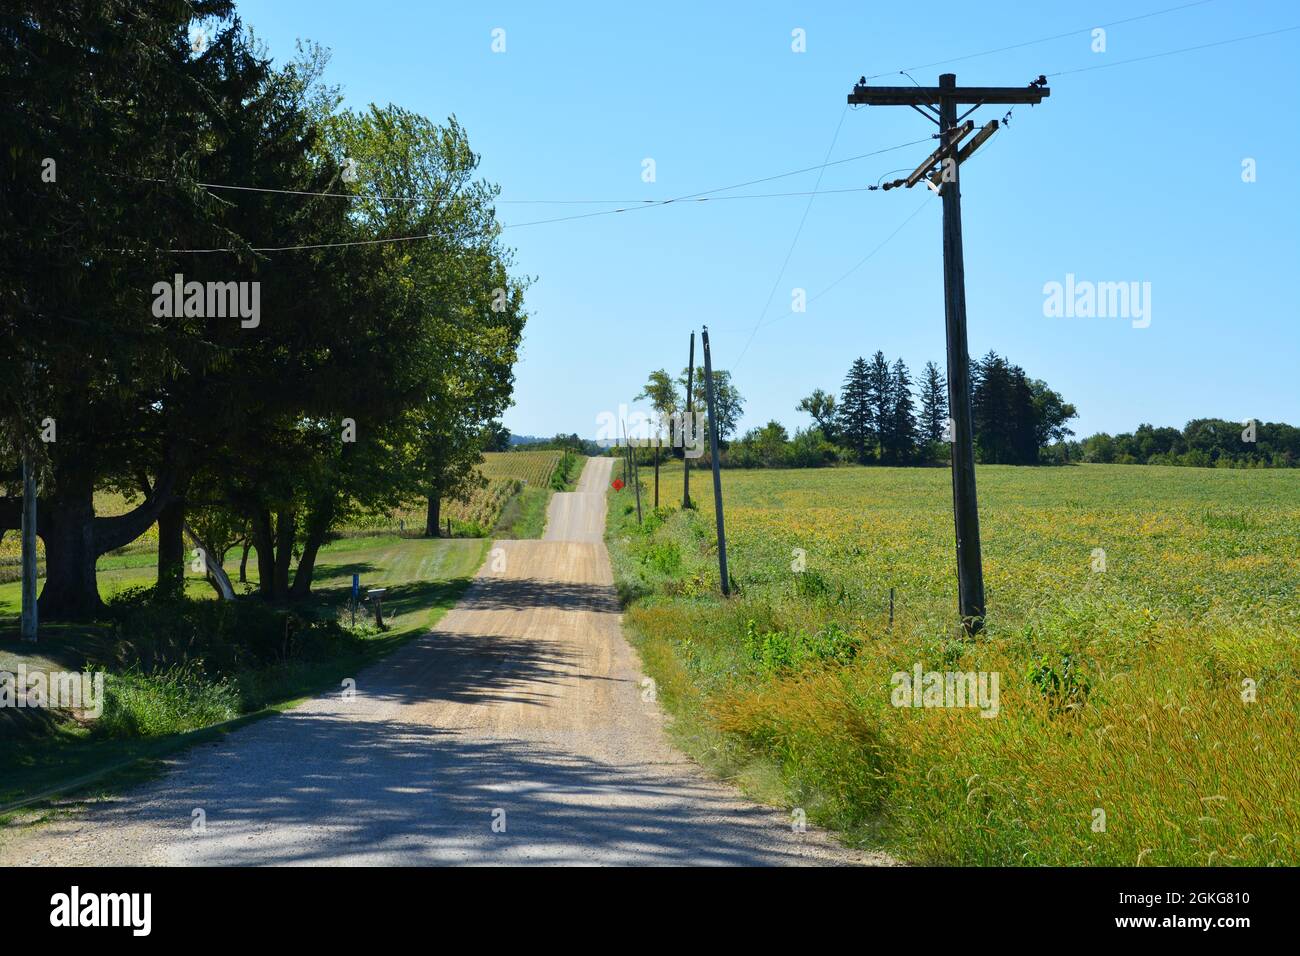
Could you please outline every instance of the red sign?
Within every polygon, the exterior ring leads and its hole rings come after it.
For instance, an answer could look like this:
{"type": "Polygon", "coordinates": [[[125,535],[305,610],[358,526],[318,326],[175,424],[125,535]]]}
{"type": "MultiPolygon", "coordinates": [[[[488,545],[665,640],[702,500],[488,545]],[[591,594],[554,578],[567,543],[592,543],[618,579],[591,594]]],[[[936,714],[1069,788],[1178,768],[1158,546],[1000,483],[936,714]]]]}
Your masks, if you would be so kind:
{"type": "Polygon", "coordinates": [[[612,482],[612,486],[616,492],[624,487],[624,483],[621,478],[617,478],[612,482]]]}

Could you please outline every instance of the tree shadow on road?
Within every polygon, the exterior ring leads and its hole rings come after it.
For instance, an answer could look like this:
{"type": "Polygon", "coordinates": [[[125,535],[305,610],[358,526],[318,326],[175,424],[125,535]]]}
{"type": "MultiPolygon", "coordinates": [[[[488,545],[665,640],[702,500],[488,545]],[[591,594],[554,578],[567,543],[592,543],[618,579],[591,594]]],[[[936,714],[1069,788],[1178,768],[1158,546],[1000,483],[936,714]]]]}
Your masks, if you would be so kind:
{"type": "Polygon", "coordinates": [[[714,784],[654,765],[610,763],[523,741],[468,739],[454,731],[407,723],[356,722],[345,714],[290,714],[244,731],[242,747],[228,742],[193,754],[183,772],[173,774],[140,805],[110,809],[100,824],[145,824],[168,836],[168,862],[212,865],[429,864],[787,864],[801,861],[805,835],[793,832],[773,811],[741,803],[714,784]],[[193,831],[194,809],[202,808],[206,829],[193,831]]]}

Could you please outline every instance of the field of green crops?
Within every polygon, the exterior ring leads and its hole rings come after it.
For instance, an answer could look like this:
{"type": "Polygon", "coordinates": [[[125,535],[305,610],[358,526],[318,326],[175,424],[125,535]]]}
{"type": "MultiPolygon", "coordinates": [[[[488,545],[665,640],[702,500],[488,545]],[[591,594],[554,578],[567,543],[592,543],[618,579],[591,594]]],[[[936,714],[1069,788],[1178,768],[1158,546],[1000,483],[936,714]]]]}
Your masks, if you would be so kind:
{"type": "Polygon", "coordinates": [[[525,487],[536,489],[546,489],[562,456],[562,451],[545,451],[486,452],[480,471],[489,482],[486,487],[475,492],[468,502],[445,502],[444,507],[454,520],[475,524],[486,532],[492,529],[506,504],[525,487]]]}
{"type": "MultiPolygon", "coordinates": [[[[441,507],[443,521],[450,517],[456,534],[485,535],[491,532],[506,505],[525,488],[546,488],[562,456],[562,451],[538,451],[486,452],[479,472],[488,480],[486,485],[473,491],[466,501],[443,501],[441,507]]],[[[360,530],[389,532],[404,531],[413,533],[423,531],[426,517],[426,507],[424,501],[413,501],[389,515],[370,519],[344,530],[360,530]]]]}
{"type": "MultiPolygon", "coordinates": [[[[1300,477],[1300,473],[1100,465],[1059,468],[980,467],[978,475],[988,609],[987,629],[975,640],[962,640],[956,617],[950,478],[946,469],[856,469],[723,471],[725,518],[735,596],[720,600],[708,472],[691,482],[699,513],[663,511],[638,530],[629,490],[612,495],[609,537],[629,628],[686,749],[759,795],[798,808],[857,842],[886,847],[905,859],[924,863],[1129,865],[1300,864],[1300,477]],[[920,670],[998,675],[997,717],[971,707],[898,706],[896,673],[920,670]]],[[[680,473],[666,471],[664,501],[680,500],[680,473]]]]}

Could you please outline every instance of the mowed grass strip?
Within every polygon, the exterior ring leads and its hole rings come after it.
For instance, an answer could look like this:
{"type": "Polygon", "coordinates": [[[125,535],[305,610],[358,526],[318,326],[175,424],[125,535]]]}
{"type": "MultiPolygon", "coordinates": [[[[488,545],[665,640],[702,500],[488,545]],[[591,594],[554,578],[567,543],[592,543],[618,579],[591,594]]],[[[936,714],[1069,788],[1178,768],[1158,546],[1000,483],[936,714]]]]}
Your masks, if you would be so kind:
{"type": "MultiPolygon", "coordinates": [[[[629,629],[687,748],[714,768],[864,844],[883,845],[907,860],[944,864],[1188,865],[1300,863],[1300,534],[1300,473],[1109,465],[1038,469],[990,466],[978,470],[989,619],[979,640],[963,640],[957,631],[950,479],[947,470],[866,468],[722,472],[730,564],[737,594],[720,600],[709,474],[692,474],[697,514],[663,511],[638,531],[630,492],[612,495],[609,538],[629,629]],[[994,719],[976,709],[895,707],[892,676],[920,663],[925,671],[998,673],[1001,704],[994,719]]],[[[663,473],[664,501],[681,501],[680,466],[663,473]]]]}

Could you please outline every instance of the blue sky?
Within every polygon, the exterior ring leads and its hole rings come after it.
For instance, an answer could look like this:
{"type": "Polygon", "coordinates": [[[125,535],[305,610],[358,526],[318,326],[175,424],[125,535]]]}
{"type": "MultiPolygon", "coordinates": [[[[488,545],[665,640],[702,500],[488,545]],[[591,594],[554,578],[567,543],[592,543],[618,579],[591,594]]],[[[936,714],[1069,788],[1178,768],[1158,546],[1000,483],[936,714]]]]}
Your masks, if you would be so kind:
{"type": "MultiPolygon", "coordinates": [[[[940,201],[926,190],[846,192],[677,204],[535,226],[523,223],[693,194],[870,152],[930,136],[934,126],[908,107],[845,108],[855,79],[1078,30],[1068,37],[910,71],[922,86],[954,71],[960,84],[1022,86],[1034,78],[1300,24],[1295,3],[1216,0],[1106,29],[1106,52],[1093,52],[1092,27],[1186,3],[1182,0],[1078,3],[776,4],[479,4],[242,0],[239,13],[280,59],[292,54],[296,37],[314,40],[334,53],[327,79],[342,86],[349,107],[392,102],[438,120],[455,113],[482,155],[482,174],[502,186],[502,200],[614,200],[610,205],[500,205],[519,271],[535,277],[514,405],[504,422],[516,434],[594,433],[599,413],[631,402],[651,368],[685,366],[689,331],[709,325],[715,367],[731,368],[746,400],[745,429],[774,417],[792,428],[808,421],[794,406],[813,388],[837,389],[852,358],[879,349],[918,372],[926,360],[944,361],[940,201]],[[816,298],[803,314],[789,312],[795,287],[816,298]],[[494,29],[505,30],[505,53],[492,52],[494,29]],[[805,30],[806,52],[791,51],[795,29],[805,30]],[[655,162],[655,183],[641,178],[646,157],[655,162]],[[819,297],[876,247],[874,256],[819,297]]],[[[1214,416],[1300,422],[1300,311],[1295,296],[1300,220],[1299,31],[1054,78],[1043,105],[1016,107],[1010,123],[962,168],[962,193],[970,351],[995,349],[1049,383],[1079,407],[1079,435],[1214,416]],[[1135,329],[1127,319],[1045,318],[1043,286],[1069,274],[1080,280],[1151,283],[1150,327],[1135,329]],[[1257,181],[1241,181],[1245,158],[1255,160],[1257,181]]],[[[720,193],[719,197],[858,188],[911,171],[933,147],[919,144],[815,171],[720,193]]],[[[976,122],[1000,117],[1006,107],[984,107],[976,122]]],[[[873,84],[909,84],[896,74],[873,84]]]]}

